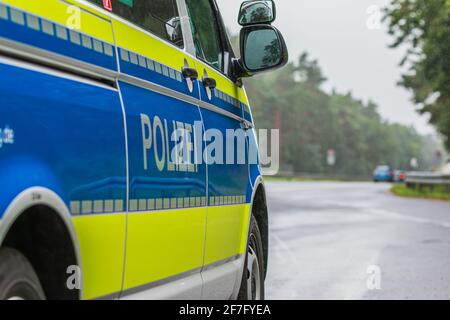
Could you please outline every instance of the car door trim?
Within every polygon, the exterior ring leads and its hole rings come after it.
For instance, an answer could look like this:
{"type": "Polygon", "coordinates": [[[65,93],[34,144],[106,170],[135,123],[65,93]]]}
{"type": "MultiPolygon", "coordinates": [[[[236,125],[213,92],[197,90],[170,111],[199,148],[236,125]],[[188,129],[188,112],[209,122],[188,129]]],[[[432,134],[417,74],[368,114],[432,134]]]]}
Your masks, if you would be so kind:
{"type": "Polygon", "coordinates": [[[190,18],[189,17],[187,7],[185,1],[186,0],[176,0],[180,17],[182,20],[182,28],[184,43],[184,48],[185,52],[191,54],[191,55],[195,55],[195,46],[191,30],[190,18]]]}
{"type": "Polygon", "coordinates": [[[135,294],[139,293],[159,287],[188,277],[191,276],[200,272],[201,268],[197,268],[192,270],[191,270],[160,280],[159,280],[146,284],[136,287],[122,291],[121,296],[121,298],[124,297],[135,294]]]}
{"type": "Polygon", "coordinates": [[[105,80],[111,87],[118,73],[110,70],[62,55],[39,48],[9,40],[0,37],[0,53],[26,61],[32,62],[68,73],[72,73],[96,81],[105,80]]]}
{"type": "MultiPolygon", "coordinates": [[[[128,296],[140,293],[160,287],[189,277],[193,275],[199,274],[206,271],[211,270],[224,265],[238,260],[242,258],[243,254],[239,254],[228,258],[224,259],[206,266],[193,269],[170,277],[152,282],[122,291],[119,298],[125,298],[128,296]]],[[[96,298],[93,300],[108,300],[113,299],[117,297],[117,293],[113,293],[111,294],[96,298]]]]}
{"type": "Polygon", "coordinates": [[[119,81],[121,81],[146,89],[183,101],[196,106],[198,105],[198,99],[185,94],[181,93],[177,91],[146,80],[129,75],[128,74],[120,73],[118,77],[119,81]]]}
{"type": "Polygon", "coordinates": [[[231,262],[238,260],[242,257],[242,254],[238,254],[228,258],[224,259],[214,263],[207,265],[202,268],[202,272],[204,272],[215,268],[231,262]]]}
{"type": "Polygon", "coordinates": [[[200,107],[214,112],[228,117],[238,121],[245,121],[243,118],[236,115],[221,108],[210,103],[204,101],[200,101],[200,107]]]}
{"type": "Polygon", "coordinates": [[[114,87],[106,84],[100,81],[96,81],[90,78],[81,76],[77,74],[62,71],[58,69],[48,67],[44,65],[32,63],[32,62],[17,59],[13,57],[2,55],[1,46],[0,47],[0,64],[3,64],[20,68],[53,76],[89,85],[98,87],[103,89],[110,90],[117,92],[118,90],[114,87]]]}

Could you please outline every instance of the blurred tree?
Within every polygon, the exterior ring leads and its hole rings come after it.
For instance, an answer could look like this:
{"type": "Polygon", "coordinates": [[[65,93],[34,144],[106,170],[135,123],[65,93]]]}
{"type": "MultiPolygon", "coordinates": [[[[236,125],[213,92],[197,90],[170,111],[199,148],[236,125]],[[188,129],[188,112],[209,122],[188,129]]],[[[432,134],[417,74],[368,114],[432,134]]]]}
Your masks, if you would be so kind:
{"type": "Polygon", "coordinates": [[[380,117],[375,102],[364,103],[354,98],[351,93],[339,94],[334,90],[330,95],[320,88],[326,79],[317,61],[310,58],[306,52],[300,56],[297,63],[289,63],[285,68],[264,76],[244,80],[251,103],[255,107],[252,109],[257,128],[280,128],[280,144],[281,170],[293,170],[297,172],[354,176],[369,176],[376,165],[385,164],[408,171],[411,157],[417,157],[422,169],[428,169],[431,165],[434,152],[428,152],[436,143],[421,136],[413,128],[388,123],[380,117]],[[336,151],[337,161],[334,167],[327,166],[327,152],[330,148],[336,151]]]}
{"type": "Polygon", "coordinates": [[[392,48],[406,46],[408,50],[401,64],[409,66],[409,71],[403,75],[400,84],[406,88],[412,90],[414,95],[413,99],[420,107],[420,113],[427,113],[431,115],[430,122],[436,126],[438,130],[444,136],[446,148],[450,151],[450,0],[392,0],[390,4],[385,10],[385,19],[388,24],[389,32],[395,39],[392,48]]]}
{"type": "Polygon", "coordinates": [[[318,65],[318,60],[309,60],[309,55],[305,52],[300,56],[298,66],[294,69],[298,74],[298,80],[302,81],[312,89],[319,90],[321,85],[327,80],[323,75],[321,69],[318,65]]]}

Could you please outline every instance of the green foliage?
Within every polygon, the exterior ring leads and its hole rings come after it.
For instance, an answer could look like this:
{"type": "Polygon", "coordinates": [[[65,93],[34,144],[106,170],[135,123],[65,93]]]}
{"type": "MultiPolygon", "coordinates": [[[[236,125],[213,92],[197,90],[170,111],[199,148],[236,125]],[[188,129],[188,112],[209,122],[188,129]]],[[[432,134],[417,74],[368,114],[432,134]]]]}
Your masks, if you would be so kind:
{"type": "Polygon", "coordinates": [[[403,75],[400,84],[413,92],[413,99],[420,107],[420,112],[431,114],[430,122],[435,124],[440,133],[444,136],[446,148],[450,150],[450,0],[392,0],[390,5],[386,9],[385,19],[388,23],[390,33],[395,39],[392,47],[402,47],[406,46],[408,50],[401,64],[409,66],[409,71],[403,75]]]}
{"type": "Polygon", "coordinates": [[[290,63],[285,68],[265,76],[247,80],[246,87],[253,106],[253,113],[257,128],[280,128],[280,150],[281,170],[335,175],[364,176],[369,177],[373,169],[380,164],[386,164],[396,168],[408,170],[411,157],[417,157],[422,169],[428,169],[432,166],[431,159],[434,155],[434,151],[425,150],[425,146],[436,145],[427,138],[421,136],[412,128],[396,124],[391,124],[381,119],[376,106],[373,102],[364,103],[355,99],[351,94],[327,93],[320,88],[325,79],[317,61],[309,59],[308,54],[303,54],[297,63],[290,63]],[[335,149],[337,157],[336,165],[332,167],[327,165],[327,149],[335,149]]]}
{"type": "Polygon", "coordinates": [[[409,188],[404,185],[399,184],[392,187],[391,192],[398,196],[404,197],[419,198],[429,199],[442,200],[450,200],[450,193],[445,186],[435,186],[432,190],[428,187],[424,187],[421,189],[415,189],[409,188]]]}

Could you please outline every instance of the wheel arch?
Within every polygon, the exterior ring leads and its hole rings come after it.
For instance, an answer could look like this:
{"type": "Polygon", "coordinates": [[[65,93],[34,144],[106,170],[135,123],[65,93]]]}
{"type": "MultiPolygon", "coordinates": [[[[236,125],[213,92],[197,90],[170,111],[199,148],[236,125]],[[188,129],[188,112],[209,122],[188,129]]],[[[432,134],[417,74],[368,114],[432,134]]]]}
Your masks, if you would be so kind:
{"type": "Polygon", "coordinates": [[[265,272],[264,277],[266,277],[267,271],[268,262],[269,240],[269,221],[267,205],[266,196],[265,186],[262,177],[259,177],[255,183],[253,192],[251,205],[250,216],[253,214],[258,222],[258,226],[260,230],[263,244],[264,262],[264,268],[265,272]]]}
{"type": "MultiPolygon", "coordinates": [[[[249,212],[248,217],[247,225],[245,226],[246,230],[243,230],[247,236],[245,243],[245,250],[247,250],[248,244],[248,237],[250,224],[252,213],[254,213],[254,210],[258,209],[256,214],[255,214],[261,234],[263,243],[264,259],[265,272],[264,279],[267,273],[268,257],[269,236],[268,223],[268,214],[264,182],[262,176],[258,176],[255,180],[253,185],[249,212]]],[[[238,296],[245,265],[246,257],[246,253],[244,253],[240,260],[240,270],[237,275],[235,287],[231,296],[231,299],[236,299],[238,296]]]]}
{"type": "MultiPolygon", "coordinates": [[[[60,223],[64,228],[64,234],[70,244],[72,251],[68,254],[73,254],[76,265],[82,269],[82,264],[80,250],[75,230],[73,226],[69,210],[60,196],[51,190],[43,187],[32,187],[23,191],[17,195],[7,208],[0,222],[0,247],[7,246],[14,236],[13,234],[17,228],[27,217],[28,213],[41,212],[54,221],[60,223]]],[[[76,295],[78,299],[83,299],[83,284],[76,295]]],[[[81,285],[83,282],[83,273],[81,273],[81,285]]],[[[38,271],[38,277],[42,280],[38,271]]],[[[44,288],[46,284],[42,284],[44,288]]]]}

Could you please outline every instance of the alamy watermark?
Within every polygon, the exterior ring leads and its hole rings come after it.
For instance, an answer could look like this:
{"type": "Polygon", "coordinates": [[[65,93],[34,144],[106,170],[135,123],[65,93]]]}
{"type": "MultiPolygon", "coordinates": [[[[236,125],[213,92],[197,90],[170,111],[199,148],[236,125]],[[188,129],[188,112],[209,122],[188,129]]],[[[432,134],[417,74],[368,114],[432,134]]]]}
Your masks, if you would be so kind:
{"type": "Polygon", "coordinates": [[[367,288],[369,290],[381,290],[381,269],[379,266],[375,265],[369,265],[367,269],[367,274],[369,275],[366,282],[367,288]]]}
{"type": "Polygon", "coordinates": [[[8,125],[3,128],[0,127],[0,148],[7,144],[14,144],[14,138],[15,134],[13,129],[11,129],[8,125]]]}
{"type": "Polygon", "coordinates": [[[369,16],[366,21],[366,25],[369,30],[380,30],[382,27],[382,21],[383,13],[381,7],[377,5],[372,5],[367,8],[366,12],[369,16]]]}
{"type": "Polygon", "coordinates": [[[68,276],[67,278],[66,285],[69,290],[81,290],[82,286],[82,272],[81,268],[77,265],[71,265],[67,267],[66,272],[68,276]]]}
{"type": "Polygon", "coordinates": [[[71,5],[67,7],[66,14],[69,16],[66,20],[66,25],[69,29],[76,30],[81,30],[81,10],[79,7],[71,5]]]}
{"type": "Polygon", "coordinates": [[[203,164],[212,165],[260,165],[264,175],[276,175],[279,169],[279,130],[275,129],[271,130],[263,129],[257,131],[249,127],[249,123],[233,129],[205,128],[203,121],[196,121],[192,123],[163,119],[156,115],[152,117],[141,113],[142,165],[144,170],[153,170],[173,172],[198,172],[199,166],[203,164]]]}

